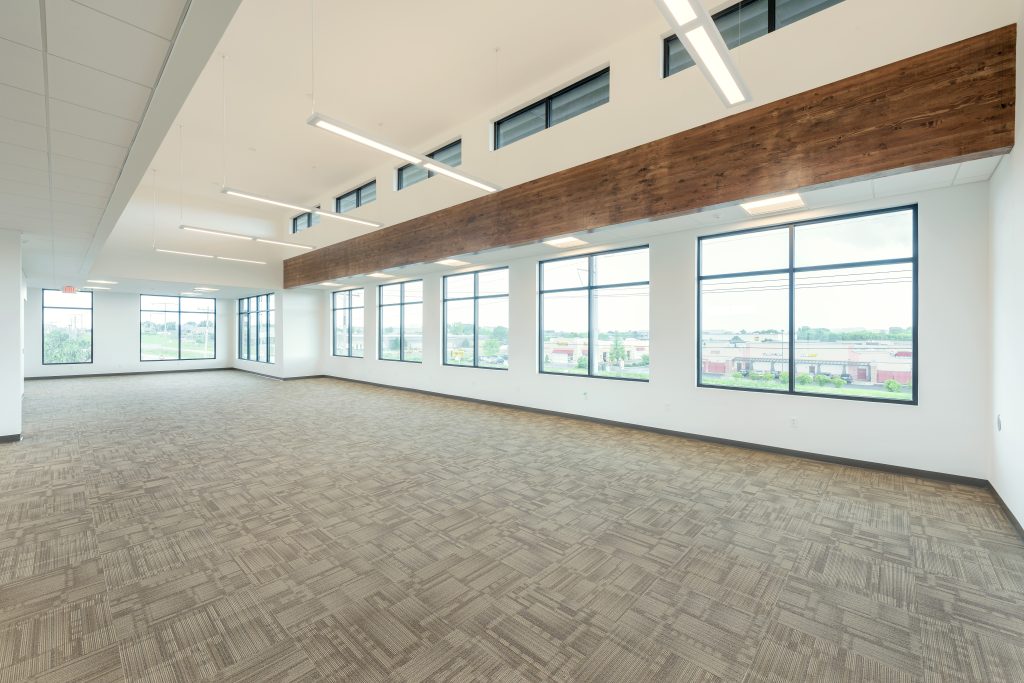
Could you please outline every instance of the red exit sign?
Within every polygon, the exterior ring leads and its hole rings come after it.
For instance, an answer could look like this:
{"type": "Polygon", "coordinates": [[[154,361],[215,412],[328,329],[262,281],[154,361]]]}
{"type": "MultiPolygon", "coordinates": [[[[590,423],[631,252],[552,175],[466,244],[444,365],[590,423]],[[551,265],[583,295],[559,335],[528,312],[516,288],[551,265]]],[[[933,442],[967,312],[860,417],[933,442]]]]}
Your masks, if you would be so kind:
{"type": "Polygon", "coordinates": [[[77,291],[76,287],[69,285],[65,285],[63,288],[63,293],[69,294],[73,294],[77,291]]]}

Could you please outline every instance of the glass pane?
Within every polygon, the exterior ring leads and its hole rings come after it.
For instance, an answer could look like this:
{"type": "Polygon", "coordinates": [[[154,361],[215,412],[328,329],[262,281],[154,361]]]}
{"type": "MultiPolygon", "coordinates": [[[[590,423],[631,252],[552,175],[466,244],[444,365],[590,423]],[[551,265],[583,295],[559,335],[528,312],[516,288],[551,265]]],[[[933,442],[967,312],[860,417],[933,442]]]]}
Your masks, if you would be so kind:
{"type": "Polygon", "coordinates": [[[141,360],[167,360],[179,358],[178,312],[156,312],[142,311],[141,316],[141,360]]]}
{"type": "Polygon", "coordinates": [[[351,290],[349,293],[351,297],[351,303],[353,307],[364,307],[364,289],[357,289],[355,290],[351,290]]]}
{"type": "Polygon", "coordinates": [[[141,310],[160,311],[175,311],[179,310],[179,297],[163,296],[141,295],[140,306],[141,310]]]}
{"type": "Polygon", "coordinates": [[[580,258],[541,262],[541,289],[545,291],[589,286],[589,257],[580,257],[580,258]]]}
{"type": "Polygon", "coordinates": [[[92,307],[92,292],[78,292],[66,294],[61,291],[53,290],[43,290],[43,297],[44,306],[49,307],[83,308],[88,309],[92,307]]]}
{"type": "Polygon", "coordinates": [[[333,292],[333,306],[335,309],[348,307],[349,303],[350,296],[349,292],[333,292]]]}
{"type": "Polygon", "coordinates": [[[359,205],[363,205],[375,201],[376,197],[376,181],[372,181],[359,189],[359,205]]]}
{"type": "Polygon", "coordinates": [[[352,336],[351,349],[351,356],[358,357],[362,358],[364,355],[364,310],[361,308],[354,308],[351,313],[352,336]]]}
{"type": "Polygon", "coordinates": [[[423,354],[422,309],[422,303],[404,305],[404,326],[403,330],[404,350],[403,361],[421,362],[423,354]]]}
{"type": "Polygon", "coordinates": [[[267,357],[266,359],[268,363],[275,363],[276,334],[275,323],[275,312],[271,309],[267,314],[267,357]]]}
{"type": "Polygon", "coordinates": [[[795,278],[796,388],[798,392],[911,401],[912,397],[913,365],[913,272],[911,264],[902,264],[798,273],[795,278]]]}
{"type": "Polygon", "coordinates": [[[248,334],[249,330],[248,325],[248,315],[239,315],[239,338],[238,357],[241,359],[248,359],[248,334]]]}
{"type": "Polygon", "coordinates": [[[239,312],[246,312],[249,310],[249,306],[250,298],[239,299],[239,312]]]}
{"type": "Polygon", "coordinates": [[[474,365],[474,303],[473,299],[463,300],[449,301],[445,303],[446,327],[445,350],[445,362],[454,365],[474,365]]]}
{"type": "Polygon", "coordinates": [[[588,375],[588,292],[584,290],[543,294],[541,298],[541,318],[543,326],[542,370],[547,372],[588,375]]]}
{"type": "Polygon", "coordinates": [[[496,124],[496,134],[495,147],[500,148],[515,141],[533,134],[545,129],[545,103],[541,102],[506,119],[496,124]]]}
{"type": "Polygon", "coordinates": [[[800,267],[913,257],[913,210],[873,214],[797,226],[795,240],[795,266],[800,267]]]}
{"type": "Polygon", "coordinates": [[[594,256],[595,285],[603,285],[642,282],[649,281],[649,249],[638,249],[594,256]]]}
{"type": "Polygon", "coordinates": [[[211,298],[189,297],[181,297],[180,302],[181,310],[187,312],[194,312],[213,313],[215,310],[215,299],[211,298]]]}
{"type": "Polygon", "coordinates": [[[719,29],[726,44],[730,49],[767,34],[769,30],[769,0],[754,0],[751,2],[745,3],[719,15],[715,20],[715,24],[719,29]]]}
{"type": "Polygon", "coordinates": [[[215,357],[215,319],[213,313],[181,313],[181,359],[211,359],[215,357]]]}
{"type": "Polygon", "coordinates": [[[789,230],[785,228],[771,230],[750,232],[703,239],[699,242],[701,253],[701,275],[713,275],[789,268],[789,230]]]}
{"type": "Polygon", "coordinates": [[[706,281],[701,282],[701,384],[778,391],[788,391],[789,376],[788,363],[789,275],[784,274],[745,277],[706,281]]]}
{"type": "Polygon", "coordinates": [[[268,362],[267,347],[268,338],[267,329],[267,313],[261,311],[256,314],[257,322],[257,350],[256,360],[263,362],[268,362]]]}
{"type": "Polygon", "coordinates": [[[256,305],[254,310],[260,311],[261,310],[266,310],[267,306],[267,297],[262,295],[256,297],[256,305]]]}
{"type": "Polygon", "coordinates": [[[43,362],[49,364],[76,363],[87,363],[92,361],[92,310],[73,310],[53,308],[43,310],[43,362]]]}
{"type": "Polygon", "coordinates": [[[509,301],[507,297],[480,299],[478,303],[478,365],[482,367],[506,369],[508,365],[509,351],[509,301]]]}
{"type": "Polygon", "coordinates": [[[478,292],[479,296],[501,295],[507,295],[509,291],[509,272],[508,268],[501,268],[501,269],[485,271],[478,273],[478,292]]]}
{"type": "Polygon", "coordinates": [[[257,328],[258,322],[257,314],[254,312],[249,313],[249,340],[248,359],[253,361],[257,360],[257,351],[259,332],[257,328]]]}
{"type": "Polygon", "coordinates": [[[596,376],[649,380],[650,374],[649,285],[608,288],[594,291],[593,323],[597,348],[594,360],[594,372],[596,376]]]}
{"type": "Polygon", "coordinates": [[[334,355],[345,356],[349,355],[350,351],[349,338],[348,340],[350,322],[348,309],[335,310],[334,353],[334,355]]]}
{"type": "Polygon", "coordinates": [[[358,204],[358,191],[353,191],[341,196],[336,199],[336,206],[335,211],[338,213],[343,213],[351,210],[357,208],[358,204]]]}
{"type": "Polygon", "coordinates": [[[428,171],[421,166],[412,165],[408,165],[398,169],[398,189],[400,190],[426,179],[428,176],[428,171]]]}
{"type": "Polygon", "coordinates": [[[275,310],[275,294],[270,294],[266,296],[266,304],[269,310],[275,310]]]}
{"type": "Polygon", "coordinates": [[[380,357],[384,359],[399,360],[401,347],[400,334],[401,306],[385,306],[380,309],[380,357]]]}
{"type": "Polygon", "coordinates": [[[445,298],[449,299],[471,297],[474,295],[474,275],[473,273],[459,275],[447,276],[444,278],[445,290],[445,298]]]}
{"type": "Polygon", "coordinates": [[[694,61],[677,36],[673,35],[666,40],[666,45],[667,51],[666,55],[665,76],[671,75],[695,65],[694,61]]]}
{"type": "Polygon", "coordinates": [[[379,286],[380,300],[381,305],[397,304],[401,303],[402,285],[400,284],[393,284],[379,286]]]}
{"type": "Polygon", "coordinates": [[[776,0],[776,27],[781,28],[834,5],[838,4],[842,0],[776,0]]]}
{"type": "Polygon", "coordinates": [[[417,280],[404,283],[403,302],[408,303],[421,302],[423,297],[423,284],[422,280],[417,280]]]}
{"type": "Polygon", "coordinates": [[[610,71],[606,71],[601,74],[562,93],[551,98],[549,126],[552,126],[609,102],[610,71]]]}
{"type": "Polygon", "coordinates": [[[461,165],[461,141],[458,141],[429,155],[433,159],[452,167],[461,165]]]}

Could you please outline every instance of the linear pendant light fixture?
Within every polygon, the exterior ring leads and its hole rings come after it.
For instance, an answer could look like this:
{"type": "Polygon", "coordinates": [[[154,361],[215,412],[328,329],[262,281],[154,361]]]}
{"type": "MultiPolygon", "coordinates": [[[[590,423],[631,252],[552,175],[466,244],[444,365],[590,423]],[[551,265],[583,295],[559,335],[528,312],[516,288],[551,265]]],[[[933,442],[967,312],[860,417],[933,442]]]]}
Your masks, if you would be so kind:
{"type": "Polygon", "coordinates": [[[654,0],[657,6],[687,51],[698,65],[716,92],[727,106],[734,106],[751,100],[749,92],[740,75],[718,28],[699,0],[654,0]]]}
{"type": "Polygon", "coordinates": [[[435,172],[488,192],[497,192],[498,188],[455,171],[450,167],[437,161],[433,161],[423,163],[423,167],[429,171],[435,172]]]}
{"type": "Polygon", "coordinates": [[[259,265],[266,265],[266,262],[261,261],[214,255],[180,251],[160,248],[155,248],[155,252],[177,255],[220,260],[247,263],[259,265]]]}
{"type": "Polygon", "coordinates": [[[296,248],[307,251],[315,249],[314,247],[302,244],[283,242],[222,231],[182,224],[178,227],[184,231],[194,232],[214,236],[252,241],[273,245],[296,248]]]}
{"type": "Polygon", "coordinates": [[[247,199],[303,212],[309,212],[320,216],[376,228],[383,227],[379,223],[358,219],[343,215],[318,209],[312,209],[280,201],[227,187],[222,187],[221,192],[224,194],[247,199]]]}

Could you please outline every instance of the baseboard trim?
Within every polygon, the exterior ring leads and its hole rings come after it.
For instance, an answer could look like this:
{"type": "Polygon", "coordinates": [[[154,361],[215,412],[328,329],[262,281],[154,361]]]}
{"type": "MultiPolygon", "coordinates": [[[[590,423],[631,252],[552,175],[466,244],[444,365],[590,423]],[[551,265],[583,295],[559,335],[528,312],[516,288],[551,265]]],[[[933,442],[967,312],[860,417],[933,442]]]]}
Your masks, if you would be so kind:
{"type": "Polygon", "coordinates": [[[95,373],[64,375],[40,376],[25,377],[24,380],[45,380],[108,377],[130,376],[137,375],[170,374],[179,373],[208,372],[212,372],[230,370],[235,369],[230,367],[223,367],[221,368],[200,368],[146,371],[137,371],[113,373],[95,373]]]}
{"type": "Polygon", "coordinates": [[[900,474],[926,479],[983,488],[990,487],[988,480],[984,479],[872,462],[771,446],[661,428],[562,412],[509,403],[486,400],[426,390],[390,385],[371,381],[323,375],[327,378],[417,393],[421,394],[525,411],[623,428],[634,429],[751,450],[790,456],[822,462],[900,474]]]}
{"type": "Polygon", "coordinates": [[[287,381],[311,379],[328,377],[325,375],[320,374],[318,375],[313,375],[290,377],[280,377],[265,373],[262,373],[252,370],[234,367],[230,369],[278,381],[287,381]]]}
{"type": "Polygon", "coordinates": [[[19,432],[19,434],[4,435],[0,436],[0,443],[8,443],[19,442],[22,440],[22,436],[19,432]]]}
{"type": "Polygon", "coordinates": [[[1017,518],[992,484],[989,481],[988,486],[994,496],[1003,508],[1008,517],[1022,539],[1024,539],[1024,526],[1017,518]]]}

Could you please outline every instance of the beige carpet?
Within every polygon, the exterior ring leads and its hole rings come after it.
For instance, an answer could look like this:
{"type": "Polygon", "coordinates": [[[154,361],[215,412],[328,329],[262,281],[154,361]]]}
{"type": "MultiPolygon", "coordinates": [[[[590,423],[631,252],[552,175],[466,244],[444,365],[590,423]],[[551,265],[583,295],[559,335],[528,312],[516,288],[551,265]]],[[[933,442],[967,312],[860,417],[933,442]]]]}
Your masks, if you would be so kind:
{"type": "Polygon", "coordinates": [[[0,681],[352,680],[357,681],[1024,681],[1024,545],[988,491],[327,379],[279,382],[233,371],[27,382],[25,442],[0,446],[0,681]]]}

